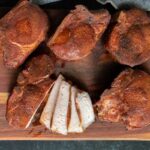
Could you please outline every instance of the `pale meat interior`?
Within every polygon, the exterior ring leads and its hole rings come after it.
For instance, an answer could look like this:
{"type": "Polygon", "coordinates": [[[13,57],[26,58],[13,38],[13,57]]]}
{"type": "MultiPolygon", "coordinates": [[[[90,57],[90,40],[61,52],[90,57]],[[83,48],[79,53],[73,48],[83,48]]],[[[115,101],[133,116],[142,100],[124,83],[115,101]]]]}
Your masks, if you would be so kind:
{"type": "Polygon", "coordinates": [[[84,129],[88,127],[95,119],[94,113],[91,100],[89,94],[86,92],[79,91],[76,87],[71,85],[69,82],[65,81],[64,77],[61,75],[59,75],[49,95],[48,100],[43,110],[42,114],[40,118],[40,122],[47,128],[53,132],[59,133],[65,135],[69,133],[80,133],[84,131],[84,129]]]}
{"type": "Polygon", "coordinates": [[[60,133],[66,135],[67,133],[67,115],[69,102],[70,92],[69,94],[70,88],[70,83],[69,85],[66,81],[62,81],[60,88],[60,90],[58,96],[57,102],[53,116],[53,120],[51,129],[52,131],[60,133]]]}
{"type": "Polygon", "coordinates": [[[77,88],[73,87],[71,87],[71,113],[70,120],[68,128],[68,132],[83,132],[82,126],[79,118],[76,106],[76,96],[78,91],[77,88]]]}
{"type": "Polygon", "coordinates": [[[91,100],[89,94],[86,92],[81,92],[77,94],[77,96],[76,100],[78,108],[80,112],[81,122],[83,129],[87,128],[87,127],[95,121],[95,117],[93,109],[91,100]]]}
{"type": "Polygon", "coordinates": [[[45,125],[46,128],[50,129],[52,118],[52,117],[56,103],[57,97],[58,97],[58,93],[60,89],[60,86],[62,82],[64,79],[62,75],[60,75],[57,80],[56,80],[54,85],[52,89],[48,98],[48,100],[41,115],[40,119],[40,123],[44,125],[45,125]]]}

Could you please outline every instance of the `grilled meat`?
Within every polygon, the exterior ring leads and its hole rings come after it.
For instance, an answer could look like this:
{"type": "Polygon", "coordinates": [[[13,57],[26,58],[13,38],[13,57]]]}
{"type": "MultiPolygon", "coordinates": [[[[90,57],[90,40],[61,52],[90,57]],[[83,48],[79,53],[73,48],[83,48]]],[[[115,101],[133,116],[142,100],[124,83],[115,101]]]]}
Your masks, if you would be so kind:
{"type": "Polygon", "coordinates": [[[53,36],[49,41],[48,44],[49,48],[53,51],[56,56],[62,59],[67,60],[75,60],[80,59],[90,54],[92,50],[95,46],[97,42],[101,37],[107,26],[110,20],[110,16],[107,10],[102,10],[98,12],[92,13],[83,6],[82,5],[78,5],[75,10],[72,10],[65,18],[57,29],[57,30],[53,36]]]}
{"type": "Polygon", "coordinates": [[[12,93],[8,101],[7,112],[7,119],[10,125],[16,128],[27,128],[31,123],[38,109],[46,97],[50,89],[52,84],[52,80],[47,80],[35,85],[30,85],[30,84],[23,86],[17,86],[14,88],[12,93]]]}
{"type": "Polygon", "coordinates": [[[48,56],[44,54],[42,55],[40,55],[37,57],[32,58],[31,61],[28,62],[25,68],[19,75],[17,80],[18,84],[22,85],[23,84],[37,84],[37,83],[42,81],[50,76],[54,71],[54,64],[51,58],[48,56]]]}
{"type": "Polygon", "coordinates": [[[96,107],[98,112],[98,116],[100,119],[112,122],[118,122],[122,121],[126,126],[128,129],[141,128],[146,126],[150,124],[150,116],[149,118],[150,112],[150,75],[142,71],[138,70],[134,70],[130,69],[123,71],[115,80],[110,89],[106,90],[102,95],[99,102],[97,102],[96,107]]]}
{"type": "Polygon", "coordinates": [[[147,61],[150,57],[150,18],[146,12],[142,10],[138,9],[132,9],[125,11],[121,11],[118,16],[117,21],[113,27],[113,28],[108,37],[108,39],[106,43],[106,49],[122,64],[128,65],[133,67],[133,66],[141,64],[147,61]]]}
{"type": "Polygon", "coordinates": [[[50,89],[53,83],[53,81],[49,78],[51,74],[52,74],[54,70],[54,66],[52,61],[47,55],[43,54],[43,55],[38,56],[31,59],[24,70],[20,73],[18,78],[17,80],[17,84],[14,88],[11,95],[8,100],[7,108],[6,113],[6,117],[8,121],[9,125],[13,126],[15,128],[27,128],[31,123],[36,113],[47,96],[50,89]]]}
{"type": "Polygon", "coordinates": [[[0,21],[0,34],[1,38],[0,39],[1,48],[3,51],[4,62],[7,67],[12,68],[16,68],[22,64],[25,60],[37,47],[41,42],[45,39],[48,28],[48,20],[46,14],[37,6],[33,4],[26,0],[25,0],[23,1],[22,1],[15,7],[4,16],[0,21]]]}

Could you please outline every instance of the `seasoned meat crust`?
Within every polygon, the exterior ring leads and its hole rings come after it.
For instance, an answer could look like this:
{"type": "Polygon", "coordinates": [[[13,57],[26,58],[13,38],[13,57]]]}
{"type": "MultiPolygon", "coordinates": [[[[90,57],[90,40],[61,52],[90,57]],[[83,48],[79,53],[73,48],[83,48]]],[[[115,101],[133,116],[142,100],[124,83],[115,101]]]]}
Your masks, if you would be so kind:
{"type": "Polygon", "coordinates": [[[46,97],[50,89],[52,84],[52,80],[47,80],[35,85],[30,84],[23,86],[17,86],[14,88],[12,93],[8,101],[7,109],[7,113],[6,116],[10,126],[12,126],[16,128],[27,128],[30,124],[35,114],[42,103],[46,97]]]}
{"type": "Polygon", "coordinates": [[[10,126],[12,126],[15,128],[26,128],[29,126],[33,119],[36,113],[47,96],[48,93],[50,89],[53,84],[53,80],[50,79],[50,75],[53,73],[54,69],[54,65],[52,61],[49,56],[48,56],[44,54],[32,58],[28,63],[26,66],[19,75],[17,80],[17,84],[14,88],[8,100],[6,113],[6,117],[10,126]]]}
{"type": "Polygon", "coordinates": [[[122,64],[128,65],[132,67],[143,63],[147,61],[150,57],[150,18],[146,12],[142,10],[138,9],[132,9],[125,11],[121,11],[119,14],[117,21],[113,27],[112,30],[109,35],[106,44],[106,49],[122,64]]]}
{"type": "Polygon", "coordinates": [[[18,84],[22,85],[23,84],[36,84],[44,80],[50,76],[54,71],[54,64],[52,60],[49,56],[44,54],[45,55],[40,55],[37,57],[33,57],[27,64],[23,70],[19,75],[17,79],[18,84]]]}
{"type": "Polygon", "coordinates": [[[7,67],[12,68],[16,68],[22,64],[25,60],[37,47],[45,38],[47,33],[48,27],[48,20],[46,14],[37,6],[33,4],[26,0],[19,2],[17,6],[16,6],[3,17],[0,21],[0,40],[1,48],[3,51],[4,62],[7,67]]]}
{"type": "Polygon", "coordinates": [[[100,99],[98,103],[97,101],[96,107],[98,114],[99,119],[100,119],[112,122],[119,122],[121,121],[126,125],[127,129],[141,128],[146,126],[150,124],[150,75],[140,70],[136,70],[128,69],[124,71],[113,81],[111,88],[107,90],[105,90],[100,99]]]}
{"type": "Polygon", "coordinates": [[[90,54],[92,50],[95,46],[97,42],[101,37],[107,26],[110,20],[110,15],[107,10],[101,10],[97,12],[91,13],[88,9],[81,5],[77,5],[75,10],[72,10],[65,18],[57,29],[55,33],[48,43],[48,47],[53,51],[56,56],[62,59],[67,60],[75,60],[80,59],[90,54]]]}

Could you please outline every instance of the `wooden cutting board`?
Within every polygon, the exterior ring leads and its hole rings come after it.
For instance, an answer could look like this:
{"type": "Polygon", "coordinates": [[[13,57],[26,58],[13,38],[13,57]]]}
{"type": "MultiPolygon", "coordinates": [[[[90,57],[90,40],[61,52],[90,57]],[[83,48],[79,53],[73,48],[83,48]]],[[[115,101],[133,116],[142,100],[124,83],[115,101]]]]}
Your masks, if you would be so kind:
{"type": "Polygon", "coordinates": [[[1,92],[0,95],[0,140],[150,140],[150,127],[146,127],[145,129],[134,131],[127,131],[124,127],[123,125],[115,123],[109,123],[97,121],[90,126],[84,133],[80,134],[70,134],[66,136],[55,134],[44,128],[42,125],[32,126],[29,128],[25,130],[17,130],[10,127],[9,126],[5,118],[6,102],[6,98],[7,100],[8,93],[4,92],[1,92]]]}
{"type": "MultiPolygon", "coordinates": [[[[90,126],[84,133],[80,134],[70,134],[66,136],[61,135],[53,133],[46,129],[41,125],[31,125],[28,129],[24,130],[16,130],[9,126],[5,118],[6,107],[7,103],[7,99],[11,91],[13,86],[15,83],[18,72],[18,70],[9,70],[4,67],[2,57],[2,52],[0,52],[0,140],[150,140],[150,126],[145,128],[141,130],[131,131],[127,131],[122,124],[113,123],[109,123],[97,121],[90,126]]],[[[86,58],[80,61],[74,62],[65,62],[58,60],[56,64],[56,74],[62,73],[68,78],[73,80],[77,85],[86,90],[90,92],[91,96],[95,98],[99,97],[101,92],[108,86],[109,86],[112,80],[118,73],[122,67],[115,62],[106,54],[104,49],[102,47],[98,48],[95,48],[94,52],[86,58]],[[95,93],[99,94],[95,96],[95,93]]],[[[46,10],[52,20],[56,20],[52,25],[52,29],[57,25],[64,16],[65,12],[54,10],[46,10]]],[[[9,9],[0,8],[0,15],[4,14],[9,9]]]]}

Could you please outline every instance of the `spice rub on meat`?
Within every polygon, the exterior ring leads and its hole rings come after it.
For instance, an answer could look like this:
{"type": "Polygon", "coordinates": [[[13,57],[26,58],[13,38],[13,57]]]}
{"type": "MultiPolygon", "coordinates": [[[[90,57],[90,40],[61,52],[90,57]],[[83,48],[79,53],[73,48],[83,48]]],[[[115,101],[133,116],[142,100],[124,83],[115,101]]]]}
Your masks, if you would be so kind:
{"type": "Polygon", "coordinates": [[[107,10],[102,10],[95,12],[91,12],[85,7],[81,5],[77,5],[75,10],[72,10],[64,19],[60,25],[57,29],[55,33],[49,41],[48,43],[48,47],[53,51],[56,56],[64,60],[76,60],[81,59],[86,56],[90,54],[92,50],[95,46],[97,42],[101,37],[107,27],[108,24],[110,20],[110,15],[107,10]]]}
{"type": "Polygon", "coordinates": [[[116,23],[114,20],[115,25],[113,25],[112,30],[108,36],[108,39],[106,43],[106,49],[113,55],[116,60],[122,64],[128,65],[132,67],[143,63],[147,61],[150,57],[150,18],[147,13],[143,10],[142,10],[135,8],[136,9],[124,10],[120,11],[116,23]]]}
{"type": "Polygon", "coordinates": [[[150,124],[150,91],[150,75],[140,70],[136,70],[128,69],[124,71],[114,80],[110,89],[105,90],[100,99],[97,103],[96,106],[96,111],[97,109],[99,119],[112,122],[122,122],[126,125],[127,129],[141,128],[146,126],[150,124]]]}
{"type": "Polygon", "coordinates": [[[47,96],[50,89],[53,84],[53,80],[50,77],[54,70],[54,66],[52,60],[47,55],[43,54],[43,55],[38,56],[31,59],[25,68],[19,75],[18,79],[17,80],[17,84],[14,88],[8,100],[7,108],[6,113],[6,117],[8,121],[9,125],[13,126],[15,128],[26,128],[29,126],[33,119],[38,109],[41,105],[47,96]]]}
{"type": "Polygon", "coordinates": [[[20,66],[26,59],[38,46],[41,42],[45,40],[48,29],[48,19],[44,11],[37,6],[31,3],[27,0],[23,0],[25,1],[21,1],[11,10],[0,20],[0,40],[1,48],[3,52],[3,57],[6,67],[11,68],[16,68],[20,66]]]}

